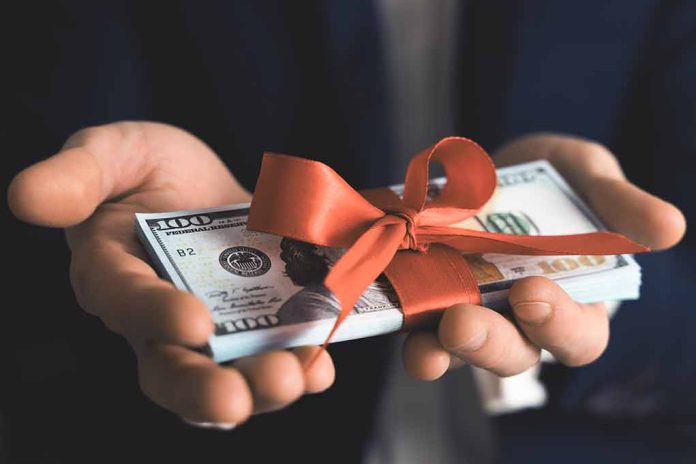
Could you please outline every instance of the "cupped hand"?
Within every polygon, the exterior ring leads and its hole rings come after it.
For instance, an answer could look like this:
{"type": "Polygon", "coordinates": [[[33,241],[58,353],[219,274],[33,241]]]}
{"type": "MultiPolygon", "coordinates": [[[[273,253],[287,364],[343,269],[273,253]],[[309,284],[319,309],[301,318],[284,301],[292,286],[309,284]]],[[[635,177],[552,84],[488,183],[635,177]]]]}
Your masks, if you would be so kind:
{"type": "Polygon", "coordinates": [[[77,301],[84,310],[99,317],[112,330],[124,336],[137,354],[140,387],[154,402],[193,422],[230,425],[243,422],[252,414],[281,408],[298,399],[302,394],[321,391],[329,387],[334,380],[334,367],[328,354],[324,351],[308,371],[304,368],[318,347],[305,347],[289,351],[275,351],[241,359],[230,366],[222,366],[190,348],[203,346],[213,331],[212,319],[205,305],[191,294],[177,290],[172,284],[159,278],[151,266],[134,233],[134,213],[178,210],[245,202],[251,198],[211,149],[191,134],[169,125],[145,122],[120,122],[81,130],[69,138],[59,153],[26,169],[17,175],[9,187],[8,202],[14,214],[26,222],[43,226],[65,228],[72,255],[70,273],[77,301]]]}
{"type": "MultiPolygon", "coordinates": [[[[559,361],[569,366],[581,366],[598,358],[607,346],[609,335],[608,315],[603,303],[581,304],[573,301],[557,284],[543,277],[531,277],[520,280],[510,289],[509,302],[517,325],[491,309],[471,304],[455,305],[444,312],[437,331],[423,331],[410,334],[403,345],[404,366],[412,376],[425,380],[436,380],[448,370],[466,363],[489,370],[500,376],[509,376],[523,372],[539,361],[541,348],[547,350],[559,361]]],[[[494,156],[497,165],[501,166],[546,158],[584,198],[609,228],[655,250],[668,248],[678,243],[685,231],[685,218],[676,207],[640,189],[626,179],[617,160],[607,148],[588,140],[552,134],[537,134],[518,139],[500,149],[494,156]]]]}

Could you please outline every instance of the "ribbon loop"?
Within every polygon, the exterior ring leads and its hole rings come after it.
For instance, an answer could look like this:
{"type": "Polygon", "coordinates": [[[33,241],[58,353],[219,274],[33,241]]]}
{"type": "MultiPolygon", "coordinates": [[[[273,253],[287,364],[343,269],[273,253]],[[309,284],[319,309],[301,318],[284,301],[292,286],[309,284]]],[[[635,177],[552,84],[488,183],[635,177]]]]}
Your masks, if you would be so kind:
{"type": "Polygon", "coordinates": [[[407,207],[418,210],[444,207],[450,210],[455,209],[466,210],[474,214],[483,207],[493,194],[497,184],[495,168],[490,158],[480,146],[471,140],[460,137],[447,137],[414,156],[410,162],[407,170],[404,187],[403,203],[407,207]],[[440,163],[444,169],[447,182],[438,196],[426,204],[429,181],[429,164],[431,160],[440,163]]]}
{"type": "Polygon", "coordinates": [[[349,247],[379,219],[384,216],[384,212],[364,198],[348,184],[330,167],[322,163],[292,156],[272,153],[265,153],[251,204],[248,219],[248,229],[262,231],[324,246],[339,247],[349,247]]]}

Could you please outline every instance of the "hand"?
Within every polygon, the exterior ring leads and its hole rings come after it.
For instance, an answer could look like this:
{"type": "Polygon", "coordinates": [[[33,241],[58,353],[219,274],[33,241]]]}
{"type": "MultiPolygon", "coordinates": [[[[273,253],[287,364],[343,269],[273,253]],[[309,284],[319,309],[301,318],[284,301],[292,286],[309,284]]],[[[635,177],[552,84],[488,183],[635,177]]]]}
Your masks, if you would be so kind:
{"type": "MultiPolygon", "coordinates": [[[[579,366],[592,362],[600,356],[608,344],[609,326],[607,313],[603,303],[583,304],[574,302],[557,284],[543,277],[530,277],[519,281],[510,289],[509,300],[517,325],[494,311],[480,306],[468,304],[455,305],[444,312],[437,332],[421,332],[410,334],[405,341],[403,352],[405,367],[412,376],[425,380],[436,380],[448,370],[466,363],[486,369],[500,376],[511,376],[522,372],[538,363],[541,349],[546,349],[561,362],[569,366],[579,366]]],[[[499,166],[546,158],[586,200],[602,220],[611,228],[657,251],[677,244],[685,232],[685,221],[681,212],[672,205],[644,191],[627,181],[615,157],[604,146],[585,140],[564,136],[540,134],[521,138],[505,146],[493,156],[499,166]]]]}
{"type": "Polygon", "coordinates": [[[86,311],[99,317],[112,330],[126,337],[137,355],[141,388],[154,402],[194,422],[230,425],[245,421],[251,414],[282,408],[306,393],[322,391],[333,383],[334,369],[329,355],[325,351],[306,373],[303,368],[317,348],[305,347],[289,351],[275,351],[241,359],[228,367],[218,365],[207,357],[188,348],[204,345],[214,328],[206,306],[191,294],[177,290],[171,283],[159,279],[134,235],[134,213],[188,209],[250,201],[250,197],[208,146],[183,130],[161,124],[142,122],[122,122],[82,130],[71,136],[58,154],[19,173],[9,187],[8,198],[11,209],[17,217],[32,224],[65,228],[72,255],[71,279],[78,302],[86,311]]]}

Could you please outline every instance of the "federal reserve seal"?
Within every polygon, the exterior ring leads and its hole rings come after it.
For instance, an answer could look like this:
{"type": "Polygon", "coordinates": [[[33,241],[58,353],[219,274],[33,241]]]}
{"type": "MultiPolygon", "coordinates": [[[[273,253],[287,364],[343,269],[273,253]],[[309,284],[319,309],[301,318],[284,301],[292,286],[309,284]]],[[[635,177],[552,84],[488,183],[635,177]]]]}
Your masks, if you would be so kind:
{"type": "Polygon", "coordinates": [[[244,277],[256,277],[264,274],[270,269],[271,265],[269,257],[261,251],[251,247],[239,246],[225,249],[221,254],[219,258],[219,262],[224,269],[233,274],[244,277]]]}

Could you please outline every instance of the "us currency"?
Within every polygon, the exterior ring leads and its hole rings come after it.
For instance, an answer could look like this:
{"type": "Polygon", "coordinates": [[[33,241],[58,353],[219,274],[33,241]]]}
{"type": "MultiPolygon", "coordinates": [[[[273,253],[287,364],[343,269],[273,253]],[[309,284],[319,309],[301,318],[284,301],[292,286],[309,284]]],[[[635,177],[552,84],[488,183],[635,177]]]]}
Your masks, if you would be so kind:
{"type": "MultiPolygon", "coordinates": [[[[162,277],[169,280],[178,288],[192,293],[205,302],[216,326],[207,346],[208,353],[219,362],[274,349],[323,343],[341,306],[322,284],[326,273],[345,250],[318,246],[246,229],[248,203],[206,209],[136,215],[136,230],[154,265],[162,277]]],[[[498,187],[493,197],[476,216],[456,225],[472,229],[514,234],[553,235],[593,232],[605,228],[551,165],[542,160],[498,169],[498,187]]],[[[582,302],[634,299],[638,297],[641,279],[640,268],[631,256],[524,256],[481,253],[464,255],[479,284],[483,305],[504,311],[508,291],[516,280],[538,274],[553,279],[576,300],[582,302]]],[[[381,277],[368,288],[333,338],[333,342],[367,337],[398,331],[403,321],[398,298],[386,279],[381,277]]],[[[430,182],[429,195],[435,197],[446,182],[443,178],[430,182]]]]}

